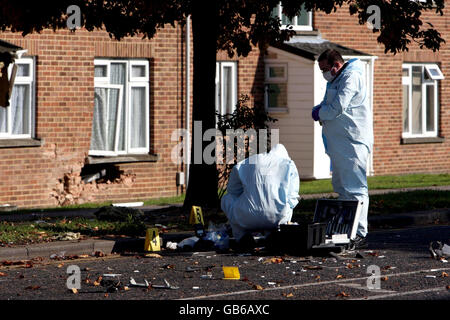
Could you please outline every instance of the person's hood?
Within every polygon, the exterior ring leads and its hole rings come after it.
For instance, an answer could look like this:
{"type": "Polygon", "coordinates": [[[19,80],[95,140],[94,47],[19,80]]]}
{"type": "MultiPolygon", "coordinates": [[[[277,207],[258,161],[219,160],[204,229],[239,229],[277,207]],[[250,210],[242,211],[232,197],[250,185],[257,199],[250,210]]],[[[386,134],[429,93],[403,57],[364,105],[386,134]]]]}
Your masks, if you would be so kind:
{"type": "Polygon", "coordinates": [[[277,144],[271,149],[269,153],[272,154],[273,154],[281,158],[285,158],[286,159],[291,160],[285,147],[281,144],[277,144]]]}
{"type": "Polygon", "coordinates": [[[361,74],[363,74],[364,70],[364,66],[361,60],[360,60],[356,58],[355,58],[348,60],[346,68],[341,72],[341,76],[343,74],[347,74],[353,72],[357,72],[361,74]]]}

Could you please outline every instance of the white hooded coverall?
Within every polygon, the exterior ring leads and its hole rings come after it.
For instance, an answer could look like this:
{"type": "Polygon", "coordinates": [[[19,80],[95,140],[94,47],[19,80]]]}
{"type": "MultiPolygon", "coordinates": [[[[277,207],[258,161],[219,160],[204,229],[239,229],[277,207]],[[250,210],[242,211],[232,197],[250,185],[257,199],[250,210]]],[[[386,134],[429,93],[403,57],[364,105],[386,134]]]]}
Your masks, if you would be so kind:
{"type": "Polygon", "coordinates": [[[357,234],[363,237],[367,236],[367,219],[369,203],[369,198],[366,171],[368,158],[373,146],[373,136],[372,113],[370,109],[369,98],[367,92],[362,63],[359,59],[351,59],[337,77],[332,81],[327,83],[326,93],[322,102],[315,108],[320,106],[319,117],[323,125],[323,132],[326,142],[326,152],[330,157],[333,170],[332,175],[332,183],[334,191],[339,194],[339,199],[359,200],[363,201],[363,205],[358,226],[357,234]]]}
{"type": "Polygon", "coordinates": [[[246,233],[255,230],[274,230],[278,225],[290,222],[294,208],[298,203],[300,183],[298,172],[294,162],[290,158],[283,144],[277,144],[270,152],[254,155],[238,163],[234,166],[230,175],[227,187],[227,194],[221,199],[221,207],[228,219],[235,239],[239,241],[246,233]]]}

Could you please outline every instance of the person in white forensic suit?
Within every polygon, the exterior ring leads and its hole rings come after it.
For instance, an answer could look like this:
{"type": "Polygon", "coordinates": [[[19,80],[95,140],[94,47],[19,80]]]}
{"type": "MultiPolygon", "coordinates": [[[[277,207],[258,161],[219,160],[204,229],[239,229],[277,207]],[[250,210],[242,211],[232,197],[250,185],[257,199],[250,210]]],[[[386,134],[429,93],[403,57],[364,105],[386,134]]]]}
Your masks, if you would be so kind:
{"type": "Polygon", "coordinates": [[[339,194],[339,199],[358,200],[363,202],[362,208],[359,220],[356,238],[352,239],[352,247],[355,249],[367,247],[366,237],[368,232],[368,218],[369,198],[366,171],[368,159],[373,147],[373,123],[364,75],[362,62],[358,59],[352,59],[345,63],[339,51],[328,49],[321,54],[318,59],[319,66],[327,82],[326,93],[323,101],[312,109],[312,120],[321,122],[326,143],[326,152],[329,156],[333,170],[332,175],[332,183],[334,191],[339,194]]]}
{"type": "Polygon", "coordinates": [[[293,160],[291,160],[285,147],[281,144],[277,144],[267,153],[257,154],[237,163],[232,169],[227,186],[227,194],[222,197],[221,206],[229,221],[234,238],[239,242],[245,235],[249,235],[252,231],[273,230],[280,224],[290,223],[293,211],[298,203],[300,184],[299,174],[293,160]]]}

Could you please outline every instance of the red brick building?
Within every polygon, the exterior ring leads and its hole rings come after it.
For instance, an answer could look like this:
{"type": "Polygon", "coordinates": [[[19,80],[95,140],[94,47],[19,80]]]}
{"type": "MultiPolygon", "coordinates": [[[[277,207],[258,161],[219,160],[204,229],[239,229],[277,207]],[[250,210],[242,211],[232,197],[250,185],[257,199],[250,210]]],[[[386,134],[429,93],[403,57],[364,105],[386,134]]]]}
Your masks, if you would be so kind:
{"type": "MultiPolygon", "coordinates": [[[[10,107],[0,110],[0,205],[8,204],[20,207],[47,207],[75,203],[108,201],[125,202],[178,195],[185,191],[185,166],[172,163],[171,154],[178,141],[171,141],[172,134],[176,129],[185,128],[191,117],[186,117],[187,108],[191,109],[192,66],[186,67],[187,55],[193,57],[186,43],[186,25],[161,29],[153,39],[129,38],[119,41],[111,40],[106,32],[78,30],[74,33],[63,30],[55,32],[49,30],[23,37],[18,33],[0,32],[0,39],[27,51],[16,62],[18,67],[10,107]]],[[[371,171],[375,175],[421,172],[450,172],[450,143],[447,138],[450,132],[450,100],[447,79],[437,80],[427,79],[427,65],[438,65],[444,76],[449,74],[449,53],[445,46],[437,53],[411,47],[409,52],[394,56],[384,54],[384,48],[376,43],[376,36],[367,27],[358,25],[357,18],[349,16],[345,7],[332,14],[306,13],[294,21],[299,34],[283,48],[270,47],[266,56],[255,49],[247,57],[230,59],[223,53],[217,54],[216,91],[216,108],[222,112],[231,111],[240,94],[249,94],[253,101],[264,103],[279,121],[280,141],[286,145],[303,178],[323,178],[329,174],[325,158],[321,157],[319,133],[310,116],[310,110],[323,89],[317,74],[315,56],[310,51],[296,47],[295,40],[308,38],[321,38],[366,58],[373,94],[373,108],[375,141],[371,171]],[[421,113],[426,119],[417,120],[417,99],[434,104],[421,113]],[[403,90],[413,102],[405,104],[403,90]],[[281,77],[269,77],[272,72],[282,72],[281,77]],[[268,88],[280,90],[276,95],[269,94],[268,88]],[[420,99],[419,90],[429,98],[420,99]],[[421,78],[421,90],[415,83],[421,78]]],[[[445,39],[449,34],[448,20],[445,16],[430,19],[445,39]]]]}

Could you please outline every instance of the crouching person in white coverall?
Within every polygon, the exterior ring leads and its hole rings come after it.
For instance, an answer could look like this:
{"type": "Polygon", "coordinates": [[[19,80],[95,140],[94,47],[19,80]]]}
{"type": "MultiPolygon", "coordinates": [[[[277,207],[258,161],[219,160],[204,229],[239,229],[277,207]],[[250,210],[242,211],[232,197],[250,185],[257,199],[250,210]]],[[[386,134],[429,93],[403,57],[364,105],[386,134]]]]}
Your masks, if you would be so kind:
{"type": "Polygon", "coordinates": [[[236,164],[230,175],[227,188],[227,194],[221,199],[221,207],[228,219],[232,230],[233,236],[238,243],[244,236],[249,234],[253,231],[270,230],[276,229],[279,224],[284,224],[291,221],[294,207],[298,204],[300,182],[298,172],[294,162],[290,158],[283,144],[277,144],[270,152],[254,155],[236,164]]]}

